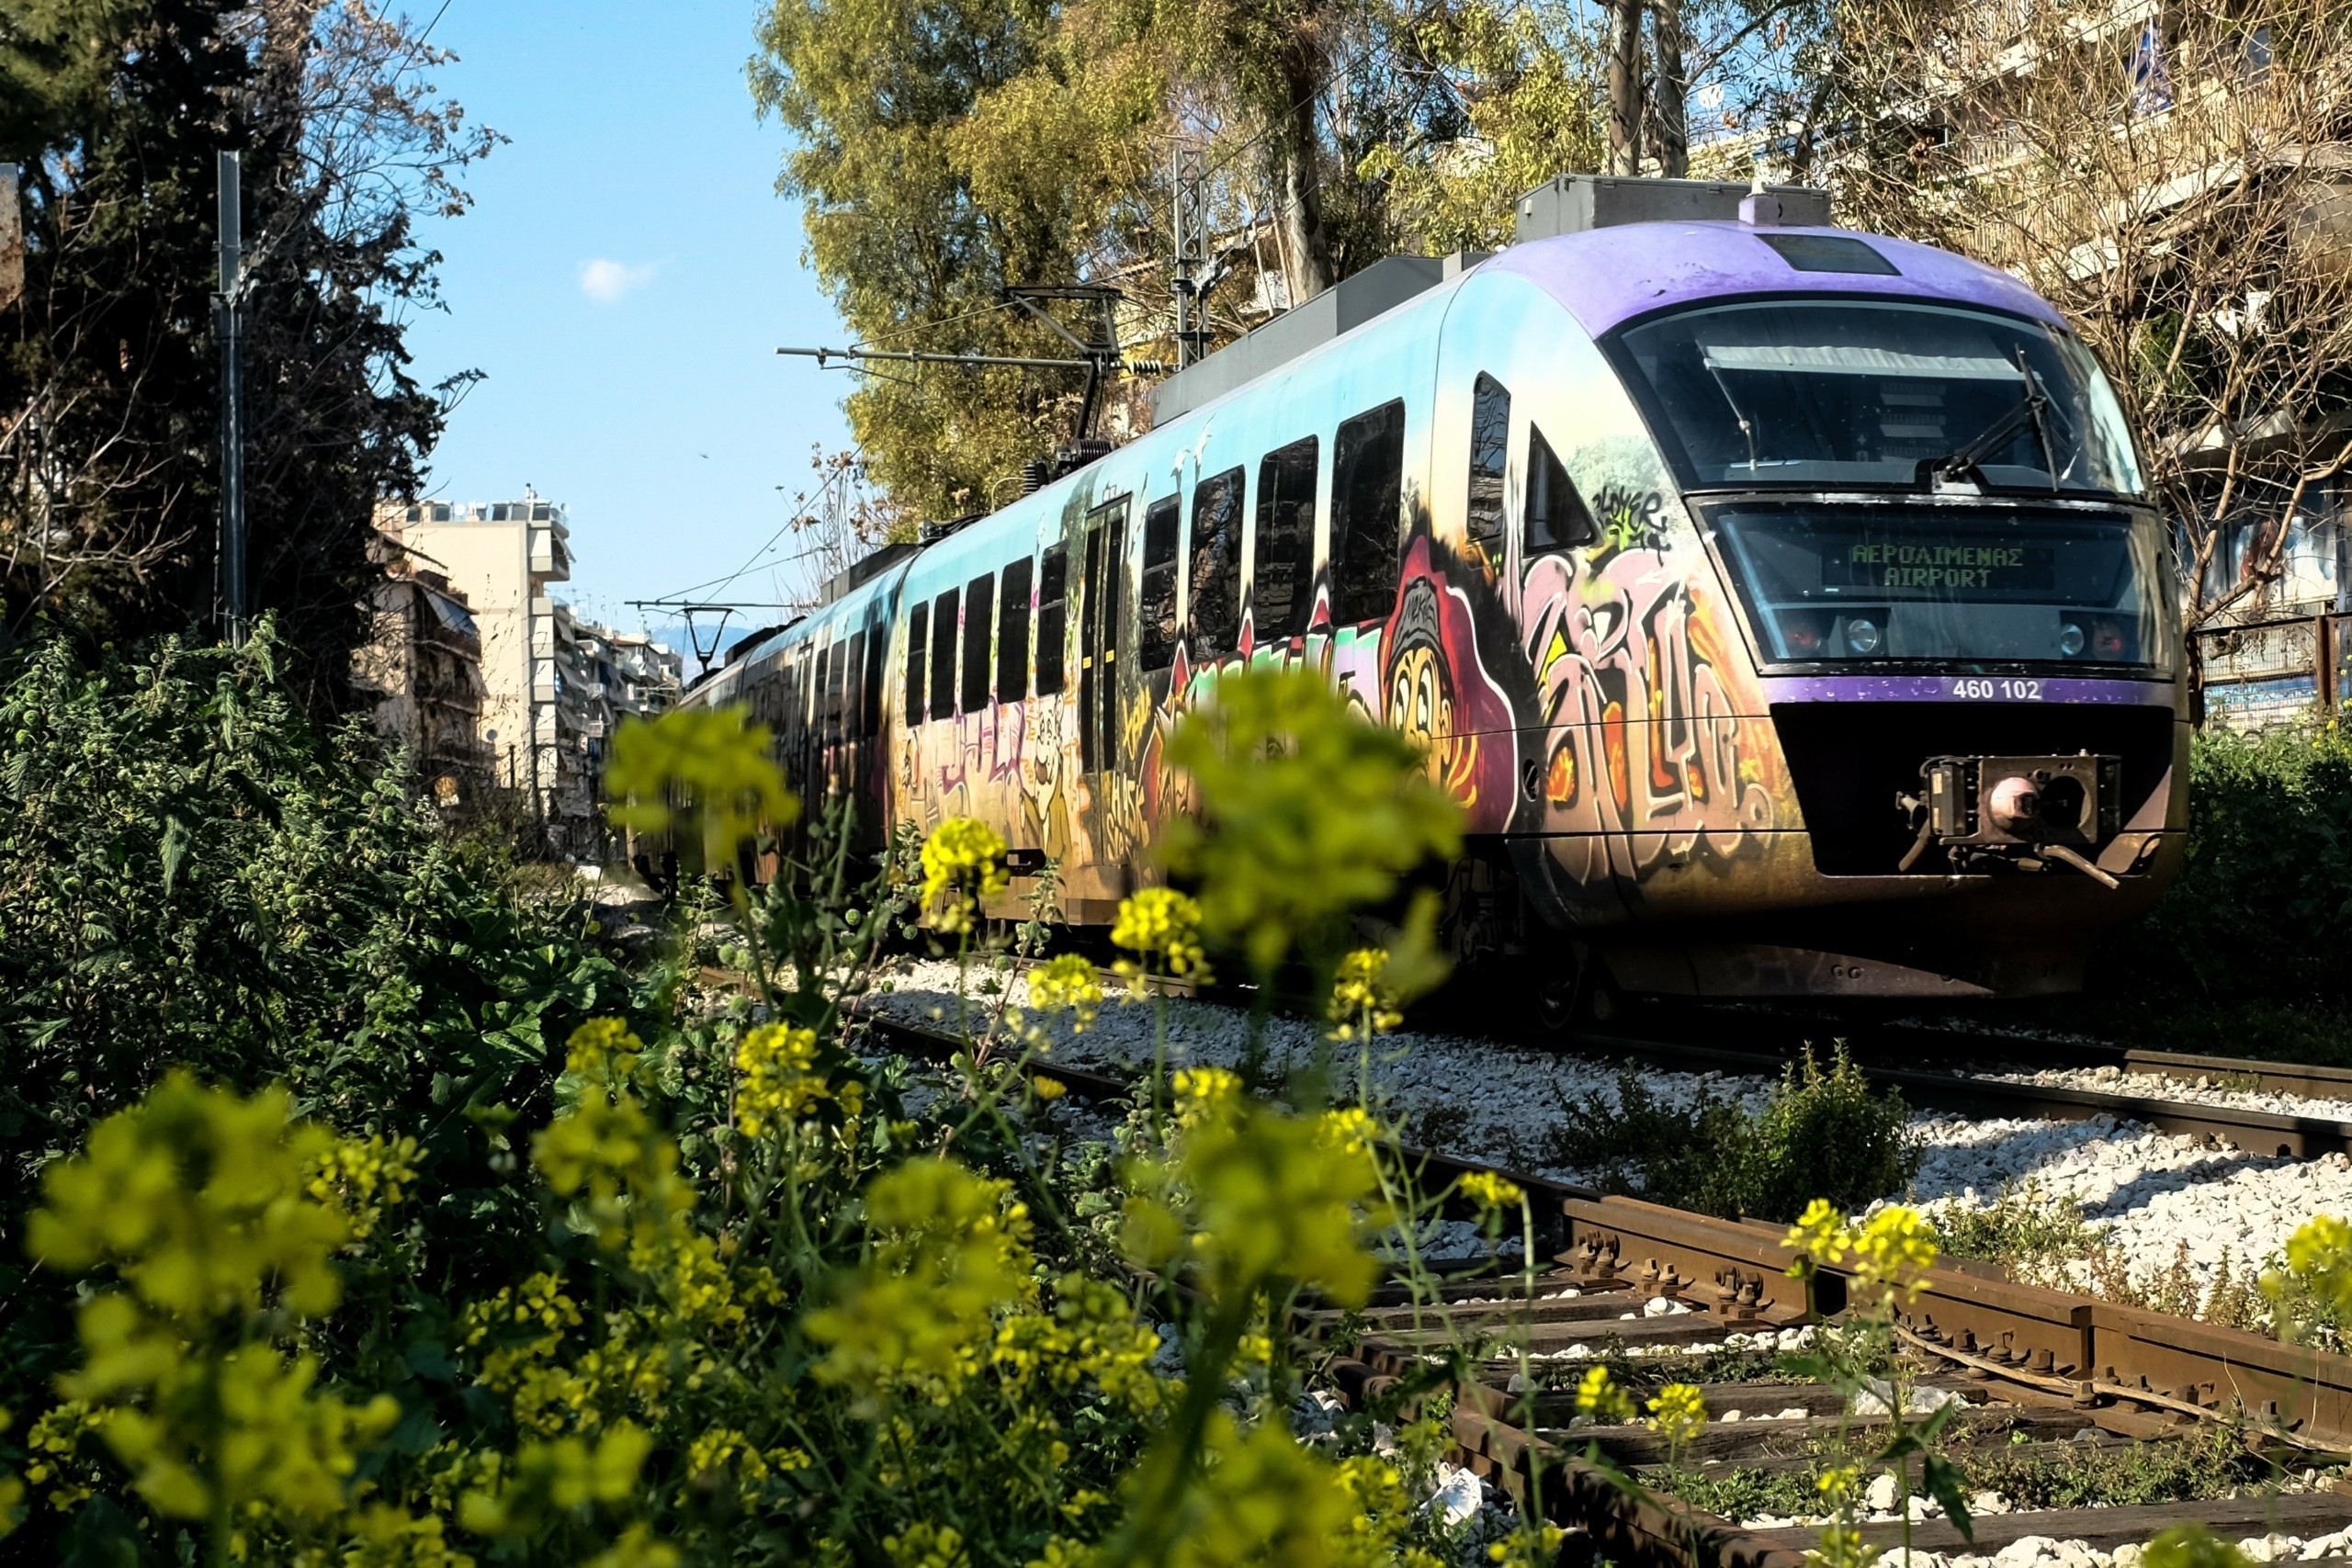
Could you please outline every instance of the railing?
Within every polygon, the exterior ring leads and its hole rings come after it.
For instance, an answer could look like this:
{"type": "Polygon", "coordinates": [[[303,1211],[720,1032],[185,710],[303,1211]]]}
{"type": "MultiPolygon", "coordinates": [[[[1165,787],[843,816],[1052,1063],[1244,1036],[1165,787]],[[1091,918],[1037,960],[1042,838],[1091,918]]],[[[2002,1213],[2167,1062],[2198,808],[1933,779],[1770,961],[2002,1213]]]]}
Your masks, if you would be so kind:
{"type": "Polygon", "coordinates": [[[2310,615],[2199,627],[2190,637],[2197,723],[2215,722],[2230,728],[2258,728],[2334,716],[2352,693],[2352,614],[2319,610],[2310,615]]]}

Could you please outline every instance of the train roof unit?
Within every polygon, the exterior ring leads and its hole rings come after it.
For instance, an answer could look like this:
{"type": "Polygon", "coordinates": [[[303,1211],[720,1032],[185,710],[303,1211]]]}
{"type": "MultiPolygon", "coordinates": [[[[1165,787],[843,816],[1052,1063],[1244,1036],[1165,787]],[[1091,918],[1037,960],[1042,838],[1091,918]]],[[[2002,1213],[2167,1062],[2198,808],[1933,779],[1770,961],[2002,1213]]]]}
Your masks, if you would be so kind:
{"type": "Polygon", "coordinates": [[[1514,244],[1500,253],[1462,252],[1443,257],[1394,256],[1375,264],[1167,378],[1152,390],[1155,423],[1162,424],[1224,397],[1439,287],[1482,269],[1524,276],[1561,301],[1594,336],[1653,310],[1731,296],[1826,292],[1950,299],[2064,326],[2056,312],[2017,278],[1950,253],[1893,238],[1841,231],[1831,225],[1828,193],[1807,187],[1570,175],[1527,192],[1516,207],[1514,244]],[[1679,231],[1662,244],[1661,225],[1679,231]]]}

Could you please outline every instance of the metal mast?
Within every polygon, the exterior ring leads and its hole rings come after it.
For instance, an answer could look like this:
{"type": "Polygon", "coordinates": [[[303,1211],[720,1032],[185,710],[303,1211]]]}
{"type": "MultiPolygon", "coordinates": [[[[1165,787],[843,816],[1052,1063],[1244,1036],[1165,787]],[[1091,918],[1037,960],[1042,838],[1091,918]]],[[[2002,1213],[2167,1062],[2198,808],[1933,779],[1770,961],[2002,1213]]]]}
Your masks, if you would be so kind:
{"type": "Polygon", "coordinates": [[[240,152],[219,152],[219,288],[214,309],[217,333],[221,350],[219,586],[225,631],[232,645],[243,645],[248,632],[247,566],[242,356],[242,308],[246,276],[242,233],[240,152]]]}

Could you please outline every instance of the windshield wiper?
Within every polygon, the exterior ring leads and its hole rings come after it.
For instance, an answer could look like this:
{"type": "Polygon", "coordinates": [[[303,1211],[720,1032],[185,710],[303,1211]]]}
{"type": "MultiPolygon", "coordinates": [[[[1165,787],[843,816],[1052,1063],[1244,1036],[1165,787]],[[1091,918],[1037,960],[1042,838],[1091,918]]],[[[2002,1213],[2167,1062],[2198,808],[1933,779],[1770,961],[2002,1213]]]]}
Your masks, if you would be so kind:
{"type": "Polygon", "coordinates": [[[2048,417],[2049,400],[2020,346],[2016,359],[2024,389],[2019,402],[1964,446],[1941,457],[1921,459],[1915,471],[1915,482],[1930,489],[1937,480],[1983,479],[1978,465],[2002,446],[2023,424],[2030,422],[2040,445],[2052,491],[2061,488],[2048,417]]]}

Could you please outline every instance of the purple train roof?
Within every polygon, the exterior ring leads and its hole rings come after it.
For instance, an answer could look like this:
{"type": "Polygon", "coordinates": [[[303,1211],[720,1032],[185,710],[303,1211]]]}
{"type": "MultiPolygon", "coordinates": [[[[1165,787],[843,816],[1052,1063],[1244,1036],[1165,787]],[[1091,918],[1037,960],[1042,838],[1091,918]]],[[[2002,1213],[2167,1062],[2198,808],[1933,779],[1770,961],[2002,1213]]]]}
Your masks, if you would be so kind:
{"type": "Polygon", "coordinates": [[[1555,296],[1595,337],[1649,310],[1736,295],[1800,291],[1938,299],[1999,309],[2064,326],[2056,310],[2012,276],[1944,251],[1905,241],[1836,229],[1756,229],[1733,220],[1619,225],[1515,245],[1501,253],[1479,269],[1522,276],[1555,296]],[[1898,270],[1899,276],[1799,271],[1758,238],[1758,232],[1835,235],[1864,240],[1898,270]]]}

